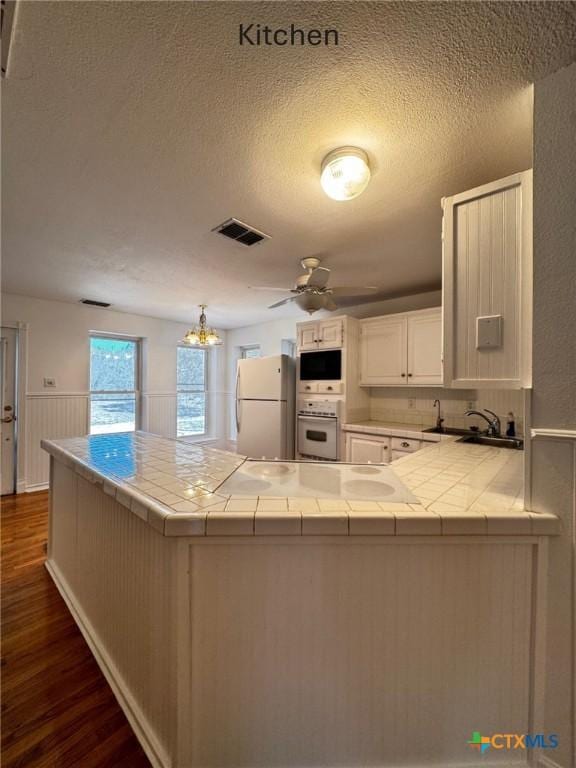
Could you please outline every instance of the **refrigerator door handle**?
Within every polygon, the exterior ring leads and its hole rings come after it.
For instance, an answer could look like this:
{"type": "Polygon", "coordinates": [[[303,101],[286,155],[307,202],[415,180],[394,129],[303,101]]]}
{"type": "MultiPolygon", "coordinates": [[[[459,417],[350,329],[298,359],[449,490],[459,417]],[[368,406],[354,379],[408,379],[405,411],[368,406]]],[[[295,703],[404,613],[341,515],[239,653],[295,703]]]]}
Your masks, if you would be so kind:
{"type": "Polygon", "coordinates": [[[236,379],[235,400],[235,415],[237,432],[241,431],[240,430],[239,407],[239,403],[238,394],[239,388],[240,374],[238,370],[236,379]]]}

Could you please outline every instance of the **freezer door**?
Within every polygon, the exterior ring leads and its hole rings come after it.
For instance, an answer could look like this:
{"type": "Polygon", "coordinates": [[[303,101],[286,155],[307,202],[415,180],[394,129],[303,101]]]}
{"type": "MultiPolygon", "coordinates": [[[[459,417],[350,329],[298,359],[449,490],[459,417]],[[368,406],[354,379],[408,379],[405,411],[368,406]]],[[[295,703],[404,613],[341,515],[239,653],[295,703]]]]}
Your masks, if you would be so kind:
{"type": "Polygon", "coordinates": [[[265,458],[271,460],[292,458],[288,453],[288,437],[286,427],[286,403],[281,401],[270,401],[238,400],[238,425],[237,449],[240,454],[257,459],[265,458]]]}
{"type": "Polygon", "coordinates": [[[286,383],[285,364],[282,359],[286,356],[278,355],[269,357],[238,360],[237,379],[237,397],[244,400],[248,399],[259,400],[286,400],[286,383]]]}

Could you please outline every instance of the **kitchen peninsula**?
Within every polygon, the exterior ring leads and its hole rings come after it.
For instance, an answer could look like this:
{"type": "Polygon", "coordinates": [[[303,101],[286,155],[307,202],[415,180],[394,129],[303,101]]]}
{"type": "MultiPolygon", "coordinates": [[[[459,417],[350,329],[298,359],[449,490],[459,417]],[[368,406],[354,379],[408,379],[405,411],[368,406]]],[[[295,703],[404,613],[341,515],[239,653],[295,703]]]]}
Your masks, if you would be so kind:
{"type": "MultiPolygon", "coordinates": [[[[442,440],[387,467],[364,465],[355,476],[342,474],[342,486],[303,496],[293,475],[289,494],[280,495],[286,463],[249,463],[239,455],[139,432],[42,441],[51,458],[48,568],[154,766],[180,768],[250,766],[396,765],[401,754],[404,761],[473,764],[476,757],[467,744],[473,726],[525,733],[538,729],[543,621],[535,622],[541,606],[548,536],[559,532],[556,517],[525,512],[521,502],[521,452],[442,440]],[[255,492],[269,483],[272,493],[255,492]],[[533,633],[532,645],[520,641],[533,633]]],[[[311,464],[290,465],[285,472],[306,472],[311,464]]]]}

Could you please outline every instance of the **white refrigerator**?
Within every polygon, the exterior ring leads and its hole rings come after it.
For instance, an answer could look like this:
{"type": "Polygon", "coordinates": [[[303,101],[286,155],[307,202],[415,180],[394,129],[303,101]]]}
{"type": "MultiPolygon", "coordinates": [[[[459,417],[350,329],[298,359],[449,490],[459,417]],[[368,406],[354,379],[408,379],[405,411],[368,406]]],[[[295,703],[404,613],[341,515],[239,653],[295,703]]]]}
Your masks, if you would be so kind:
{"type": "Polygon", "coordinates": [[[257,459],[265,458],[269,460],[294,458],[295,396],[295,364],[293,359],[286,354],[261,358],[243,359],[238,361],[235,398],[235,411],[237,434],[237,449],[240,454],[257,459]]]}

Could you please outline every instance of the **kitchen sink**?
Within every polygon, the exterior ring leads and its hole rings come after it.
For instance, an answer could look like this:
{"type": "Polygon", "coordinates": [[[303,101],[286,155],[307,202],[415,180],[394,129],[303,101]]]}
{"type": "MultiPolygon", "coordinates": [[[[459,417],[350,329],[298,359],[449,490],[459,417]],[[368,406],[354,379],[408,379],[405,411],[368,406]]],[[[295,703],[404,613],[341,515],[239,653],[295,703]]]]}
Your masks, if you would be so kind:
{"type": "Polygon", "coordinates": [[[468,435],[457,440],[456,442],[462,443],[466,443],[483,445],[502,448],[507,448],[519,450],[523,450],[523,440],[515,437],[494,437],[486,435],[468,435]]]}
{"type": "Polygon", "coordinates": [[[461,428],[441,427],[431,427],[422,431],[426,433],[439,434],[452,435],[465,436],[474,436],[475,434],[474,430],[461,428]]]}

